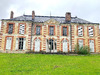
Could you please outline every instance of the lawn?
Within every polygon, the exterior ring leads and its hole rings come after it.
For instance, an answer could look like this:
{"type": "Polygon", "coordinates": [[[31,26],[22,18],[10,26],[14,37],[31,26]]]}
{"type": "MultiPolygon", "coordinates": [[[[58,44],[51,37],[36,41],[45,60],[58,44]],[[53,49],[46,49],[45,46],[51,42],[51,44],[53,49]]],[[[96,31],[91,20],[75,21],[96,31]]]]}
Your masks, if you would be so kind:
{"type": "Polygon", "coordinates": [[[100,75],[100,55],[88,55],[84,56],[80,55],[76,56],[64,55],[58,55],[46,54],[48,55],[44,54],[4,54],[0,53],[0,75],[100,75]]]}

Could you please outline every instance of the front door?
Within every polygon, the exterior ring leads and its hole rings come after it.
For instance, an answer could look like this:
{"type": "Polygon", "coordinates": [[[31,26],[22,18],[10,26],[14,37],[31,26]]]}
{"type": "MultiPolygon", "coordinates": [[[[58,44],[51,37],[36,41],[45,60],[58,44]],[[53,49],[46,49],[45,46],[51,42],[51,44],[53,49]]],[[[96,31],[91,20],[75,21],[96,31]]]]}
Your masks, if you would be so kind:
{"type": "Polygon", "coordinates": [[[63,40],[63,52],[68,52],[67,40],[63,40]]]}
{"type": "Polygon", "coordinates": [[[6,50],[11,50],[12,38],[13,37],[7,37],[6,44],[6,50]]]}
{"type": "Polygon", "coordinates": [[[35,52],[40,52],[40,41],[41,40],[37,39],[35,41],[35,52]]]}
{"type": "Polygon", "coordinates": [[[90,48],[90,52],[94,52],[94,40],[89,40],[90,48]]]}

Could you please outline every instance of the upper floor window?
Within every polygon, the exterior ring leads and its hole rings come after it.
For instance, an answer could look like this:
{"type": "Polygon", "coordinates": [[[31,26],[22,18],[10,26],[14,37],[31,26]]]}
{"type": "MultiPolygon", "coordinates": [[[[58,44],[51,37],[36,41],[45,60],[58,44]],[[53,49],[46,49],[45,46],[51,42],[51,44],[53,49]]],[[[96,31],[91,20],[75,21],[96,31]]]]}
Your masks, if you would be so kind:
{"type": "Polygon", "coordinates": [[[89,36],[93,36],[93,27],[88,27],[89,35],[89,36]]]}
{"type": "Polygon", "coordinates": [[[67,27],[63,27],[63,36],[67,36],[67,27]]]}
{"type": "Polygon", "coordinates": [[[40,26],[36,26],[36,35],[40,35],[40,26]]]}
{"type": "Polygon", "coordinates": [[[9,26],[8,33],[11,34],[13,33],[13,24],[9,24],[9,26]]]}
{"type": "Polygon", "coordinates": [[[82,26],[78,26],[78,36],[83,36],[83,30],[82,26]]]}
{"type": "Polygon", "coordinates": [[[25,25],[24,24],[20,24],[19,34],[24,34],[25,30],[24,32],[25,28],[25,25]]]}
{"type": "Polygon", "coordinates": [[[50,26],[49,35],[54,35],[54,26],[50,26]]]}

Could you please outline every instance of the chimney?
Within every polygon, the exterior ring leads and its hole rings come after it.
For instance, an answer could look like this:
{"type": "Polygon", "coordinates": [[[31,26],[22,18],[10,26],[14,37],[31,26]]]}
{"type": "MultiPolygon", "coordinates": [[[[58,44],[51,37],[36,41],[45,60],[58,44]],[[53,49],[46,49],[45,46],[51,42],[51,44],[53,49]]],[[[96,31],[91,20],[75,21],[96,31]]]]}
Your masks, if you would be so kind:
{"type": "Polygon", "coordinates": [[[70,12],[66,12],[65,17],[66,22],[70,22],[71,20],[71,13],[70,12]]]}
{"type": "Polygon", "coordinates": [[[15,12],[11,11],[10,18],[11,20],[13,17],[14,13],[15,12]]]}
{"type": "Polygon", "coordinates": [[[35,11],[32,11],[32,20],[35,19],[35,11]]]}

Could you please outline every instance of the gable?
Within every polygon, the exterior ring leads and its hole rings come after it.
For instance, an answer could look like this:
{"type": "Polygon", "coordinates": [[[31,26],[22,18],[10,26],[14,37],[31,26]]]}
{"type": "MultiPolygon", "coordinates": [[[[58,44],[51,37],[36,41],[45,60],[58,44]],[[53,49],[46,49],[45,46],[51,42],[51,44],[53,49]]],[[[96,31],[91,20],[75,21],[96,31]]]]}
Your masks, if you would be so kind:
{"type": "Polygon", "coordinates": [[[59,25],[60,23],[54,19],[50,19],[46,21],[43,23],[46,25],[59,25]]]}

